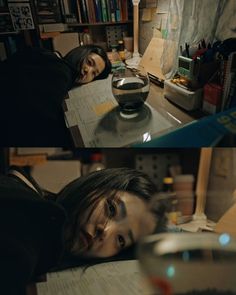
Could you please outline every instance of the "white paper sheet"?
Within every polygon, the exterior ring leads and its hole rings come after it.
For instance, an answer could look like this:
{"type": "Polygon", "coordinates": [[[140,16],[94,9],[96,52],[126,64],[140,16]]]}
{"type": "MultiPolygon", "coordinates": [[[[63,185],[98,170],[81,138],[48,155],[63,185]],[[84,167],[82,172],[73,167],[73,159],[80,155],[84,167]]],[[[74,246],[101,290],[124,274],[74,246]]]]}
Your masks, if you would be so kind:
{"type": "Polygon", "coordinates": [[[142,276],[137,259],[129,261],[119,261],[100,264],[87,268],[85,272],[83,272],[83,268],[77,268],[51,274],[47,276],[47,282],[38,283],[36,286],[38,295],[82,295],[121,295],[119,294],[133,295],[150,294],[150,290],[142,283],[142,276]]]}
{"type": "Polygon", "coordinates": [[[121,117],[120,114],[117,102],[113,96],[111,88],[111,75],[107,79],[100,81],[95,81],[92,83],[74,89],[69,92],[69,99],[65,100],[68,110],[65,114],[68,127],[78,126],[84,143],[85,147],[118,147],[127,146],[135,142],[143,142],[155,135],[174,126],[167,119],[148,104],[146,103],[142,110],[136,118],[128,120],[121,117]]]}
{"type": "Polygon", "coordinates": [[[169,0],[158,0],[156,13],[168,13],[169,9],[169,0]]]}

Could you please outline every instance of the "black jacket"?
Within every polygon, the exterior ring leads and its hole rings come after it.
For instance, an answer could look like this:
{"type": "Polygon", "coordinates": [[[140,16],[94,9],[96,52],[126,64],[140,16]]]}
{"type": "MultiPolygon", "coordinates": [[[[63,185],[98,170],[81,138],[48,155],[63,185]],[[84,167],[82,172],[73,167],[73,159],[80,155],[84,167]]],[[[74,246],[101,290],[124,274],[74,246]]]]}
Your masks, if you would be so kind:
{"type": "Polygon", "coordinates": [[[69,132],[66,127],[62,107],[63,100],[69,89],[71,89],[78,73],[72,66],[52,52],[38,48],[28,48],[15,54],[5,61],[0,63],[0,101],[1,105],[0,110],[0,122],[1,146],[71,146],[71,141],[69,132]]]}
{"type": "Polygon", "coordinates": [[[24,294],[26,284],[33,280],[35,276],[45,273],[58,264],[64,250],[62,238],[62,231],[66,216],[64,209],[54,202],[42,199],[40,195],[30,188],[23,185],[13,178],[5,176],[0,176],[0,233],[1,237],[0,248],[0,294],[15,295],[19,295],[24,294]]]}

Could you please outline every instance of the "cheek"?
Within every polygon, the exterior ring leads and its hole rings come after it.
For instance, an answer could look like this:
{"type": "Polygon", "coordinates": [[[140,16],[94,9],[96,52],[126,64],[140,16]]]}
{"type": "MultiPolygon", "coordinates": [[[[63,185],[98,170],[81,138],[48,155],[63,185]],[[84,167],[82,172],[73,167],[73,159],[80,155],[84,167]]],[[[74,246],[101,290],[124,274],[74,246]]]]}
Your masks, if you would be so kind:
{"type": "Polygon", "coordinates": [[[119,253],[118,252],[116,245],[115,247],[115,243],[114,239],[110,238],[111,239],[107,239],[102,242],[98,241],[95,241],[92,247],[86,254],[86,256],[90,257],[94,257],[103,258],[110,257],[115,255],[119,253]]]}

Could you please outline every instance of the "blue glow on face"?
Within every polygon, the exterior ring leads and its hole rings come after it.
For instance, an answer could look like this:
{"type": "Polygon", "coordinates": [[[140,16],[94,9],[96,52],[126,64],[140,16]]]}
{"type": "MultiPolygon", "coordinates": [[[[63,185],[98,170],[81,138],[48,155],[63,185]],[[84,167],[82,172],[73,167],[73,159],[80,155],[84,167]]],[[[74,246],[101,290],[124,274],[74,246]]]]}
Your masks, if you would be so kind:
{"type": "Polygon", "coordinates": [[[225,233],[223,235],[222,233],[219,237],[219,242],[222,246],[227,245],[230,241],[230,235],[225,233]]]}
{"type": "Polygon", "coordinates": [[[168,277],[173,277],[175,274],[175,268],[173,266],[169,266],[166,271],[168,277]]]}
{"type": "Polygon", "coordinates": [[[184,262],[189,261],[190,257],[190,255],[188,251],[184,251],[182,255],[182,256],[183,261],[186,261],[184,262]]]}

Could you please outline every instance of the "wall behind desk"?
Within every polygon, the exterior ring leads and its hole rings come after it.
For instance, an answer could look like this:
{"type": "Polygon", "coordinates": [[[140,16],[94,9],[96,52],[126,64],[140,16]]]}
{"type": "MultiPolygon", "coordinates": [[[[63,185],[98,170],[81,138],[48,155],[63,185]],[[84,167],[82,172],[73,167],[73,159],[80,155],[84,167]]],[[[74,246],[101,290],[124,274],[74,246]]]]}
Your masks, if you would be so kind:
{"type": "Polygon", "coordinates": [[[236,148],[214,148],[213,155],[209,180],[208,191],[206,201],[206,208],[205,212],[207,216],[210,220],[217,222],[222,215],[230,208],[235,201],[234,196],[234,192],[236,189],[236,148]]]}
{"type": "MultiPolygon", "coordinates": [[[[157,31],[159,28],[163,31],[165,24],[166,20],[160,22],[163,18],[163,14],[156,13],[161,4],[162,0],[158,4],[158,0],[154,1],[142,0],[140,2],[140,25],[139,48],[140,53],[143,54],[153,36],[156,37],[157,31]],[[149,20],[148,19],[144,9],[151,9],[151,16],[149,20]],[[144,18],[144,14],[146,15],[144,18]]],[[[214,26],[212,32],[217,40],[221,40],[221,41],[232,37],[236,37],[236,0],[221,0],[219,3],[219,16],[214,22],[214,26]]],[[[171,6],[173,10],[179,2],[184,2],[184,6],[183,12],[188,15],[182,15],[182,19],[187,19],[189,22],[189,11],[193,13],[197,13],[197,24],[203,24],[198,26],[203,29],[203,36],[204,34],[204,29],[206,26],[207,21],[206,17],[210,18],[211,6],[212,0],[171,0],[172,5],[171,6]]],[[[172,20],[169,21],[173,22],[171,26],[177,27],[173,29],[178,31],[178,28],[181,28],[181,23],[175,23],[175,13],[176,12],[172,11],[172,20]]],[[[187,36],[188,29],[185,25],[184,30],[184,36],[187,36]]],[[[193,33],[196,35],[194,31],[197,27],[193,27],[193,33]]],[[[189,26],[189,30],[191,30],[191,26],[189,26]]]]}

